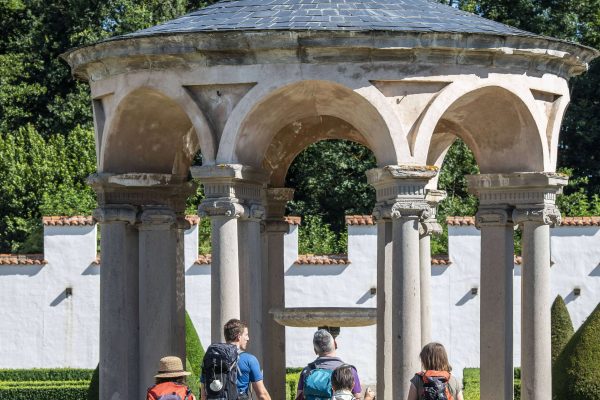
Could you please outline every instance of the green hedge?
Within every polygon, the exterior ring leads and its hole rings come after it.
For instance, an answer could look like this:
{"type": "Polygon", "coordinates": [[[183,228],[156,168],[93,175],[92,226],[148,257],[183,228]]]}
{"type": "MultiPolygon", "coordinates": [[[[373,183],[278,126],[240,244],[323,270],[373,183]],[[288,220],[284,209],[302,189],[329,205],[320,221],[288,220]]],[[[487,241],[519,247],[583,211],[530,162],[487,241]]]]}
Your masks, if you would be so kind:
{"type": "Polygon", "coordinates": [[[87,381],[84,385],[76,386],[54,386],[30,387],[0,388],[0,400],[85,400],[87,393],[87,381]]]}
{"type": "Polygon", "coordinates": [[[92,378],[93,369],[81,369],[59,368],[57,369],[0,369],[0,382],[5,381],[64,381],[69,380],[73,381],[82,380],[88,381],[92,378]]]}
{"type": "Polygon", "coordinates": [[[302,368],[288,368],[286,371],[286,399],[290,400],[294,400],[296,397],[297,386],[302,368]]]}
{"type": "Polygon", "coordinates": [[[574,334],[574,330],[570,315],[563,299],[560,295],[558,295],[552,305],[551,312],[551,338],[552,364],[554,364],[556,360],[568,342],[574,334]]]}
{"type": "MultiPolygon", "coordinates": [[[[463,371],[463,396],[465,400],[480,400],[480,368],[465,368],[463,371]]],[[[520,368],[514,368],[514,400],[520,400],[521,382],[520,378],[521,376],[521,372],[520,368]]]]}
{"type": "Polygon", "coordinates": [[[559,400],[600,400],[600,303],[590,315],[569,341],[554,363],[553,372],[553,398],[559,400]]]}

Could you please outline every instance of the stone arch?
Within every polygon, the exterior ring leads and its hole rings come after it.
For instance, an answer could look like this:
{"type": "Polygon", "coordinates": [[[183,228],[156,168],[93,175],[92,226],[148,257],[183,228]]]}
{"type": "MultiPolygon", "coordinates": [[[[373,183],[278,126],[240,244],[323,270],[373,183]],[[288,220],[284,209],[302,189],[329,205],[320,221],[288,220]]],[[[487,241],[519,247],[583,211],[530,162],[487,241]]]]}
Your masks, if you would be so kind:
{"type": "Polygon", "coordinates": [[[553,166],[550,158],[546,133],[547,124],[537,111],[534,98],[529,90],[494,82],[488,82],[470,85],[458,82],[449,86],[431,103],[423,116],[413,139],[416,154],[427,154],[428,162],[432,157],[431,148],[434,134],[442,132],[450,132],[462,139],[473,152],[482,173],[498,173],[540,171],[553,171],[553,166]]]}
{"type": "MultiPolygon", "coordinates": [[[[303,148],[321,139],[347,139],[357,141],[372,149],[379,165],[398,164],[402,152],[400,140],[395,140],[391,132],[395,129],[401,132],[399,123],[392,113],[380,112],[379,104],[373,104],[377,89],[368,82],[354,89],[337,82],[318,80],[304,80],[282,84],[276,88],[255,86],[239,104],[238,114],[228,121],[218,151],[217,162],[234,162],[257,167],[262,167],[272,161],[267,159],[277,142],[282,147],[278,151],[286,153],[286,160],[292,155],[290,162],[303,148]],[[312,126],[318,134],[311,140],[297,142],[277,140],[287,133],[297,133],[305,129],[307,125],[312,126]]],[[[407,148],[404,153],[408,154],[407,148]]]]}
{"type": "Polygon", "coordinates": [[[114,113],[106,125],[105,132],[101,138],[99,164],[99,171],[116,173],[139,172],[163,173],[187,176],[189,168],[195,154],[201,149],[204,164],[214,164],[215,146],[212,131],[204,116],[186,91],[182,88],[166,89],[146,85],[116,94],[114,113]]]}

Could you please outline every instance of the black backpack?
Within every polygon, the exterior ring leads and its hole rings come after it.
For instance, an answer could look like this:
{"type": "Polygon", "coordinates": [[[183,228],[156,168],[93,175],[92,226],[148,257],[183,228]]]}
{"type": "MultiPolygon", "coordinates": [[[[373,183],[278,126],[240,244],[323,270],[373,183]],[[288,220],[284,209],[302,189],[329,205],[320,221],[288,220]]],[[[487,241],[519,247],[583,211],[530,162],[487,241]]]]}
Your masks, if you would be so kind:
{"type": "Polygon", "coordinates": [[[223,343],[211,344],[206,351],[203,359],[202,368],[202,375],[205,388],[207,395],[207,399],[214,400],[237,400],[239,396],[237,387],[238,365],[238,349],[235,345],[223,343]]]}

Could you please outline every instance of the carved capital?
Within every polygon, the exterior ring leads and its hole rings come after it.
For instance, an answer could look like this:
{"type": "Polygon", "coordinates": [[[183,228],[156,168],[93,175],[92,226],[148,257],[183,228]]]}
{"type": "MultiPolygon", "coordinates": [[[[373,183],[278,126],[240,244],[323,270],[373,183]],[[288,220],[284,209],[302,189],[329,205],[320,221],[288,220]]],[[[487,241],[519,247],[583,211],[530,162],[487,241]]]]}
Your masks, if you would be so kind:
{"type": "Polygon", "coordinates": [[[136,223],[137,211],[137,207],[130,205],[123,204],[121,205],[107,205],[100,207],[96,208],[93,212],[93,216],[99,223],[104,224],[116,222],[123,222],[128,223],[132,225],[136,223]]]}
{"type": "Polygon", "coordinates": [[[429,218],[432,214],[431,208],[424,199],[410,199],[406,200],[399,200],[393,203],[391,210],[391,218],[396,219],[405,217],[406,218],[414,218],[425,219],[429,218]]]}
{"type": "Polygon", "coordinates": [[[378,202],[372,212],[373,217],[377,222],[391,219],[391,206],[384,204],[379,204],[378,202]]]}
{"type": "Polygon", "coordinates": [[[518,208],[513,211],[512,216],[515,223],[520,224],[529,221],[552,226],[560,225],[561,221],[561,214],[559,209],[553,205],[541,205],[539,206],[533,206],[529,208],[518,208]]]}
{"type": "Polygon", "coordinates": [[[443,229],[440,223],[433,217],[431,217],[421,222],[419,228],[419,233],[421,237],[431,235],[438,235],[442,233],[443,229]]]}
{"type": "Polygon", "coordinates": [[[514,224],[511,218],[512,214],[510,213],[510,209],[504,208],[491,208],[489,209],[481,209],[476,213],[475,220],[476,227],[479,229],[483,226],[499,226],[514,225],[514,224]]]}
{"type": "Polygon", "coordinates": [[[170,207],[162,206],[144,206],[140,218],[141,225],[139,227],[141,230],[145,229],[149,230],[154,229],[168,229],[177,223],[177,217],[174,211],[170,207]]]}
{"type": "Polygon", "coordinates": [[[238,200],[234,198],[219,198],[213,199],[209,198],[202,201],[198,209],[198,214],[202,217],[208,217],[223,216],[233,218],[239,218],[248,214],[247,208],[240,204],[238,200]]]}
{"type": "Polygon", "coordinates": [[[264,217],[266,212],[265,207],[259,204],[253,204],[248,207],[249,208],[248,217],[249,219],[260,220],[264,217]]]}

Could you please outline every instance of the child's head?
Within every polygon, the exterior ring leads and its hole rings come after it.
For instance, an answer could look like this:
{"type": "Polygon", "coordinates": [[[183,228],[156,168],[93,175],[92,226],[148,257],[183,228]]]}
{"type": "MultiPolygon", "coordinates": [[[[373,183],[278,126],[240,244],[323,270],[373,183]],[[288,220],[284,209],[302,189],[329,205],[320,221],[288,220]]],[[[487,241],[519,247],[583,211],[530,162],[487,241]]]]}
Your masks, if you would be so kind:
{"type": "Polygon", "coordinates": [[[343,390],[351,391],[354,386],[354,378],[351,365],[343,364],[335,369],[332,375],[332,387],[334,391],[338,391],[343,390]]]}
{"type": "Polygon", "coordinates": [[[450,372],[452,369],[448,361],[448,357],[444,347],[441,343],[433,342],[424,346],[420,354],[420,358],[422,365],[425,370],[429,370],[444,371],[450,372]]]}

